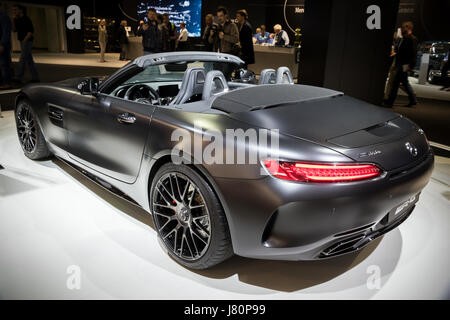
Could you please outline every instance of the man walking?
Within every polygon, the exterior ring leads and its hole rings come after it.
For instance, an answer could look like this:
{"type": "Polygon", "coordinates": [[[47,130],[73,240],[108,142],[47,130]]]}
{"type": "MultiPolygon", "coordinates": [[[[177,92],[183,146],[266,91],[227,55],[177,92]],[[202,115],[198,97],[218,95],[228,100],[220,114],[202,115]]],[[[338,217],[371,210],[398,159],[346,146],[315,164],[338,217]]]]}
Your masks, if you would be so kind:
{"type": "Polygon", "coordinates": [[[401,27],[402,37],[399,42],[395,58],[396,73],[392,84],[392,88],[385,106],[392,107],[398,92],[400,84],[402,83],[409,98],[408,108],[417,104],[416,96],[408,80],[408,72],[413,69],[416,63],[417,53],[417,38],[412,34],[413,26],[412,22],[408,21],[403,23],[401,27]]]}
{"type": "Polygon", "coordinates": [[[26,8],[21,5],[14,5],[13,8],[13,13],[14,17],[13,22],[13,30],[17,32],[18,38],[20,42],[21,48],[21,53],[18,70],[17,71],[15,80],[22,84],[25,71],[25,67],[27,64],[31,72],[32,78],[31,82],[39,82],[39,76],[36,68],[34,62],[32,55],[33,39],[34,28],[31,20],[26,14],[26,8]]]}
{"type": "Polygon", "coordinates": [[[142,42],[144,53],[144,55],[161,52],[162,44],[162,40],[161,33],[158,26],[157,19],[157,14],[155,8],[150,8],[147,13],[148,21],[147,23],[142,23],[139,27],[137,32],[137,36],[142,36],[142,42]]]}
{"type": "Polygon", "coordinates": [[[11,89],[11,57],[10,53],[11,49],[11,20],[4,12],[0,11],[0,89],[2,90],[11,89]]]}

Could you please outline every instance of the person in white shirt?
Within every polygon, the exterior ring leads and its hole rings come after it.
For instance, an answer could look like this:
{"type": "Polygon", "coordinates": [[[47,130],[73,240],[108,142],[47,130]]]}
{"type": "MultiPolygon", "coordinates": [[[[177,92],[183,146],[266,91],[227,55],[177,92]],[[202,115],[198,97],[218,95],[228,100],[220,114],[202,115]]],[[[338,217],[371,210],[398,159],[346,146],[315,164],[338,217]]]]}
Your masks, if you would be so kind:
{"type": "Polygon", "coordinates": [[[178,37],[178,43],[177,50],[180,51],[184,51],[188,49],[188,32],[186,28],[186,24],[183,22],[181,23],[180,24],[180,33],[178,37]]]}
{"type": "Polygon", "coordinates": [[[277,46],[285,46],[289,45],[289,37],[286,31],[282,30],[282,28],[280,24],[278,24],[274,26],[275,38],[274,45],[277,46]]]}

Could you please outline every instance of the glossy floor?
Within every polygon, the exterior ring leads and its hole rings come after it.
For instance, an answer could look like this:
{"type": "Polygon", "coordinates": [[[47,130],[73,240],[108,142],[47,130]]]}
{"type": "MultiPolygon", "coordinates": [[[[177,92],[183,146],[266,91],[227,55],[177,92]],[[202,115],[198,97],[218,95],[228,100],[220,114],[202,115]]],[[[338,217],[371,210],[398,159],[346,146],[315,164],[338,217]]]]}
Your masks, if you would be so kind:
{"type": "Polygon", "coordinates": [[[306,262],[287,262],[255,260],[236,257],[210,270],[200,272],[185,269],[168,257],[159,245],[149,214],[105,191],[57,160],[40,162],[29,161],[22,153],[16,136],[12,113],[6,111],[0,119],[0,164],[5,168],[0,170],[0,299],[22,298],[43,299],[51,298],[64,299],[154,298],[169,299],[383,299],[450,298],[450,160],[438,157],[432,180],[423,192],[416,209],[408,220],[398,228],[371,244],[359,253],[324,261],[306,262]]]}

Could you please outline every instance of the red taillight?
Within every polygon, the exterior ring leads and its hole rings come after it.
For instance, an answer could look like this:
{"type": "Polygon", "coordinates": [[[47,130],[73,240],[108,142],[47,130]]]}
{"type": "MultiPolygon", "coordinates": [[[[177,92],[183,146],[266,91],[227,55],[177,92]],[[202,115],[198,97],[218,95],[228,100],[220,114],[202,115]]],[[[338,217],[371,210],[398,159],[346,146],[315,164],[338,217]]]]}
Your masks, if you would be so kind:
{"type": "Polygon", "coordinates": [[[264,164],[268,171],[274,176],[278,178],[292,181],[315,182],[342,182],[360,180],[371,178],[381,175],[381,171],[377,166],[370,164],[332,164],[314,163],[292,162],[267,159],[264,160],[264,164]]]}

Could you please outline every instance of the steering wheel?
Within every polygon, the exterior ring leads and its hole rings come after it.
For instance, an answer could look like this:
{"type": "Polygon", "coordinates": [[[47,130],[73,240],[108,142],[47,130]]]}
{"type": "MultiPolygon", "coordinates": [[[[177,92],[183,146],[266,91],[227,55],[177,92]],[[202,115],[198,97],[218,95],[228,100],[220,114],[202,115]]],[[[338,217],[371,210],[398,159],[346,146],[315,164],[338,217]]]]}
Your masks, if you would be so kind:
{"type": "Polygon", "coordinates": [[[124,96],[124,99],[128,100],[132,100],[134,101],[142,98],[151,99],[152,103],[155,99],[159,104],[160,98],[158,92],[148,84],[135,84],[130,87],[126,92],[124,96]],[[137,94],[139,91],[140,93],[143,88],[148,89],[148,90],[150,94],[147,96],[142,95],[142,93],[137,94]]]}

